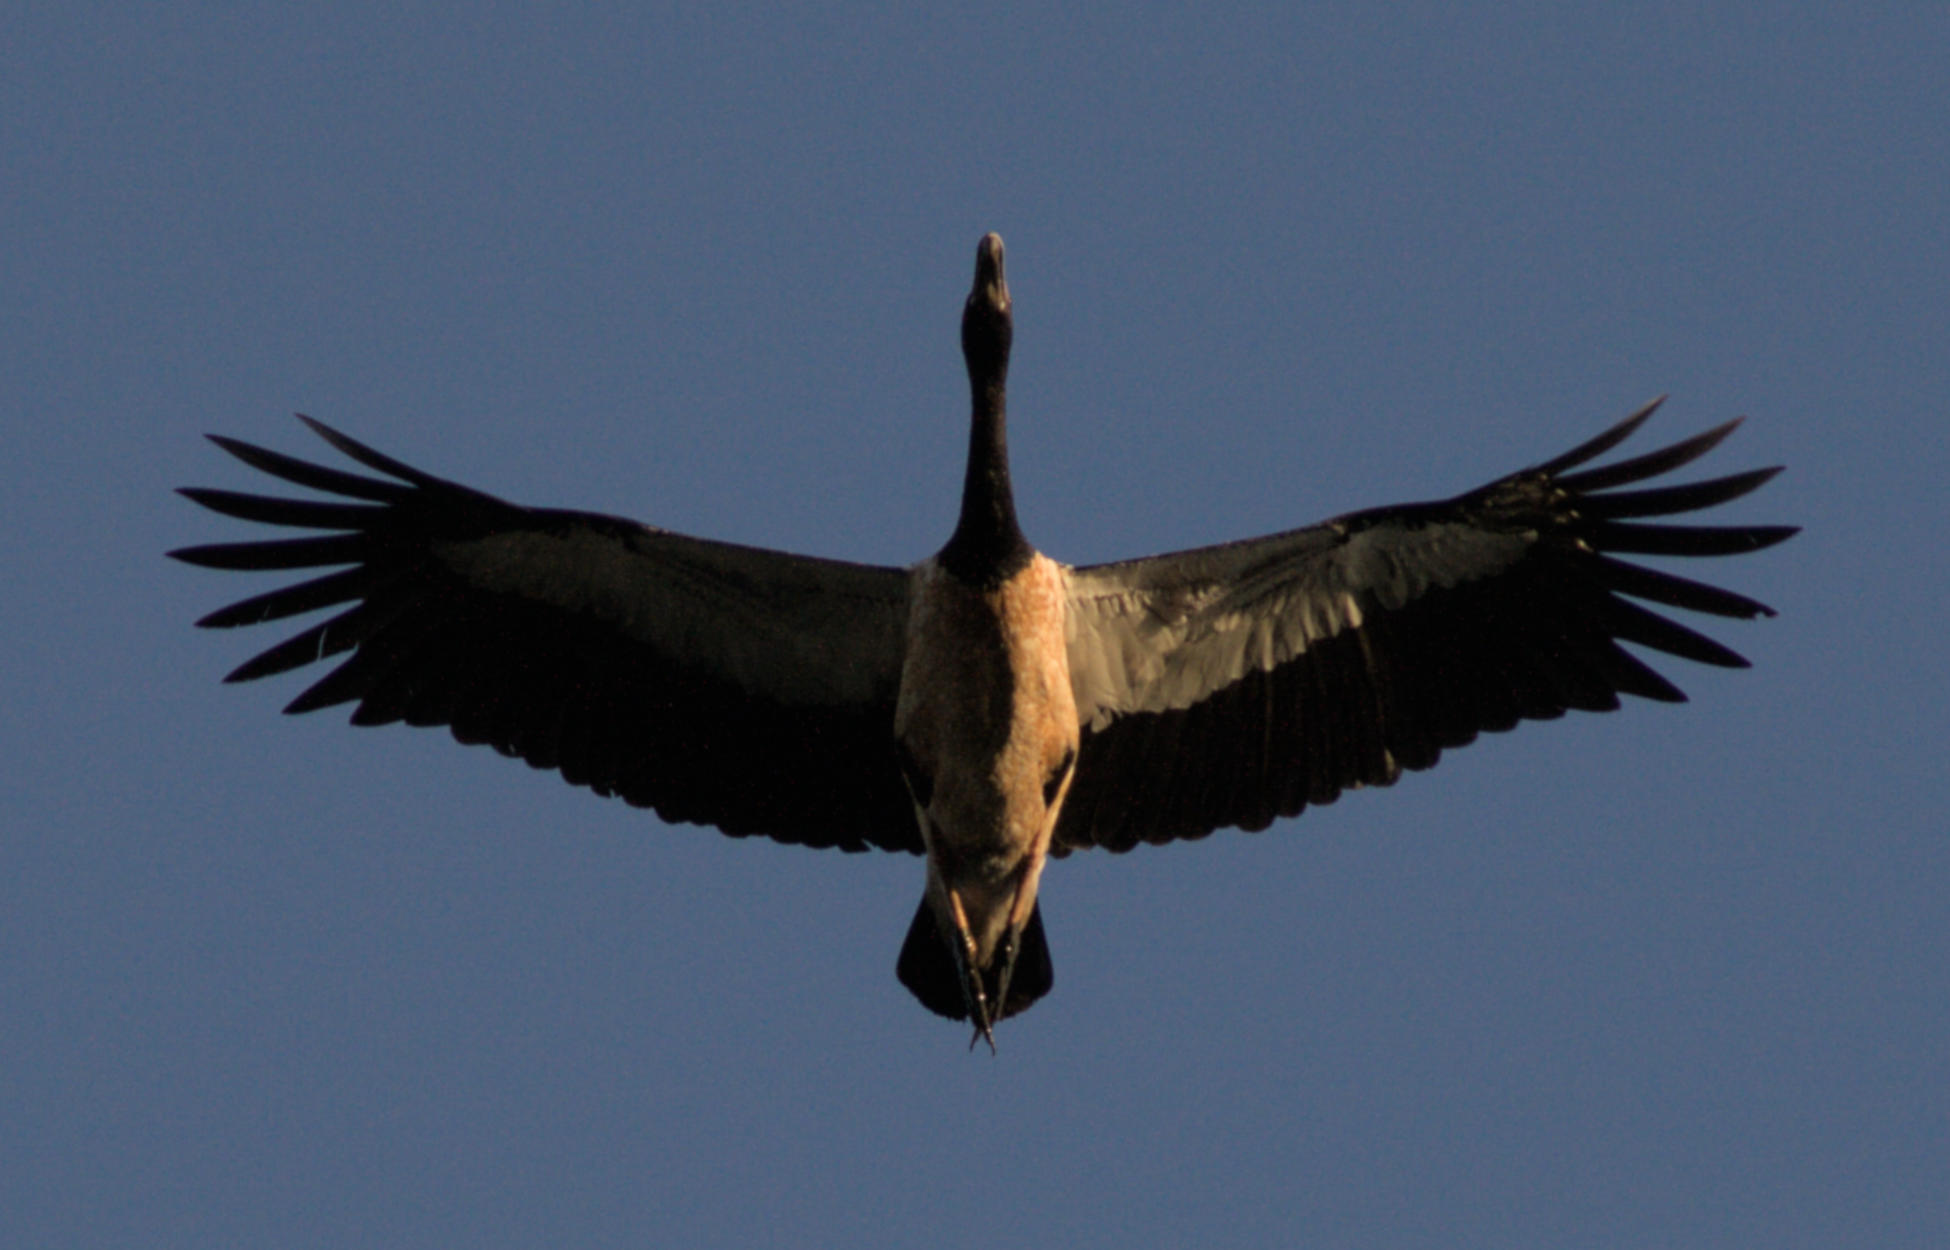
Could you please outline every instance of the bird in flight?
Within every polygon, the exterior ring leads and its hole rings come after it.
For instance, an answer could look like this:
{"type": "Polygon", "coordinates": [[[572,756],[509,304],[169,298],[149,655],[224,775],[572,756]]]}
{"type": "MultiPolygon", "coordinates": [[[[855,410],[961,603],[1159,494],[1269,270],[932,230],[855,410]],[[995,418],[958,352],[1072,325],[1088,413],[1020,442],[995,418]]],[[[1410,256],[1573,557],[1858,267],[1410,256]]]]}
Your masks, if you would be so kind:
{"type": "Polygon", "coordinates": [[[1359,786],[1386,786],[1479,735],[1573,710],[1615,710],[1622,694],[1675,703],[1685,696],[1620,642],[1711,665],[1746,667],[1737,653],[1637,601],[1724,617],[1773,615],[1761,602],[1621,559],[1618,555],[1711,556],[1756,551],[1789,538],[1794,527],[1645,523],[1731,501],[1763,485],[1779,468],[1628,490],[1710,452],[1738,421],[1644,455],[1591,466],[1649,419],[1658,401],[1568,452],[1450,499],[1367,510],[1280,534],[1104,565],[1067,567],[1036,551],[1017,526],[1005,447],[1005,388],[1013,322],[1000,237],[982,238],[960,328],[973,402],[959,521],[940,552],[908,568],[876,567],[704,540],[605,515],[519,506],[404,465],[319,422],[301,418],[332,447],[378,476],[346,472],[217,435],[214,443],[252,468],[325,497],[294,498],[185,487],[188,498],[227,517],[315,532],[310,536],[186,547],[170,554],[194,565],[245,571],[330,570],[215,611],[197,624],[228,628],[335,610],[228,674],[242,682],[345,656],[284,709],[293,714],[351,702],[353,724],[436,726],[675,821],[802,845],[923,854],[924,889],[897,962],[898,979],[931,1011],[973,1024],[972,1045],[1050,990],[1054,971],[1036,898],[1047,859],[1094,846],[1118,852],[1235,827],[1253,831],[1359,786]]]}

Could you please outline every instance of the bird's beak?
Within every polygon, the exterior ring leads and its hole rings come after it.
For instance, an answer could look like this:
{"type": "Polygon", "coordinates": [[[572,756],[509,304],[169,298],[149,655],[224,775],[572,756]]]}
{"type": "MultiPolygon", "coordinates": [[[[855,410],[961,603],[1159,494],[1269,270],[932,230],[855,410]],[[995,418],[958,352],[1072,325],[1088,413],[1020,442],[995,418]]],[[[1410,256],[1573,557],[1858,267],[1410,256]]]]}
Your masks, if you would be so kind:
{"type": "Polygon", "coordinates": [[[1006,313],[1010,308],[1010,298],[1005,275],[1003,242],[998,234],[992,232],[983,236],[978,245],[974,283],[969,298],[970,303],[999,313],[1006,313]]]}

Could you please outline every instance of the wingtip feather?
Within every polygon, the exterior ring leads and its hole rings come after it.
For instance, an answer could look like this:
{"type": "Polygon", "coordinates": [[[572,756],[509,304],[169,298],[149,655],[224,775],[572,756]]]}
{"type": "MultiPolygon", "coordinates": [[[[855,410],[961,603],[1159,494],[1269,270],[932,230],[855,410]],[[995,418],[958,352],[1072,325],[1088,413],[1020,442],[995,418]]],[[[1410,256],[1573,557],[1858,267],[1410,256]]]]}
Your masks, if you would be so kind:
{"type": "Polygon", "coordinates": [[[424,472],[413,468],[377,450],[306,414],[293,414],[317,435],[342,454],[367,467],[417,486],[427,486],[437,484],[439,480],[424,472]]]}
{"type": "Polygon", "coordinates": [[[1620,422],[1553,459],[1537,466],[1533,471],[1554,475],[1600,456],[1626,440],[1648,420],[1668,398],[1663,392],[1620,422]]]}
{"type": "Polygon", "coordinates": [[[1588,493],[1657,476],[1681,467],[1705,455],[1728,437],[1745,419],[1736,418],[1675,444],[1629,459],[1558,477],[1558,485],[1566,489],[1588,493]]]}

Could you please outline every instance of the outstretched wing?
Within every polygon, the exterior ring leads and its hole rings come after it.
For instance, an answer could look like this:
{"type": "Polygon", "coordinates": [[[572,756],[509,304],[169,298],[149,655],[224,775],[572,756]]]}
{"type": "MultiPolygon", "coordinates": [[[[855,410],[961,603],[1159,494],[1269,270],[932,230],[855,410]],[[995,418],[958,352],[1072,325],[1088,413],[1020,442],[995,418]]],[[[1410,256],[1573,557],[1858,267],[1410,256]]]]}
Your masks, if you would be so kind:
{"type": "Polygon", "coordinates": [[[1570,709],[1613,710],[1621,693],[1677,703],[1685,695],[1618,644],[1623,641],[1710,665],[1745,667],[1734,651],[1630,600],[1731,617],[1771,615],[1769,607],[1741,595],[1613,558],[1619,553],[1710,557],[1758,550],[1790,537],[1793,527],[1644,524],[1631,520],[1703,509],[1745,495],[1780,471],[1761,469],[1695,483],[1628,491],[1614,489],[1664,474],[1705,454],[1735,428],[1737,421],[1636,459],[1570,472],[1619,444],[1650,416],[1659,401],[1558,458],[1445,502],[1371,510],[1266,538],[1072,571],[1068,654],[1085,737],[1055,838],[1057,852],[1096,845],[1116,850],[1198,836],[1229,825],[1255,830],[1355,786],[1392,784],[1403,769],[1430,768],[1446,748],[1570,709]]]}
{"type": "Polygon", "coordinates": [[[252,625],[328,608],[342,610],[249,660],[226,679],[251,680],[351,652],[285,709],[292,714],[352,702],[354,724],[447,725],[463,743],[481,743],[675,820],[819,847],[923,850],[891,747],[906,612],[906,574],[901,570],[821,560],[696,539],[593,513],[523,508],[412,469],[308,418],[310,426],[336,449],[386,478],[345,473],[219,436],[212,441],[256,470],[338,498],[308,501],[191,487],[181,493],[214,511],[245,520],[326,532],[309,537],[190,547],[170,554],[195,565],[256,571],[340,569],[233,604],[197,622],[210,627],[252,625]]]}

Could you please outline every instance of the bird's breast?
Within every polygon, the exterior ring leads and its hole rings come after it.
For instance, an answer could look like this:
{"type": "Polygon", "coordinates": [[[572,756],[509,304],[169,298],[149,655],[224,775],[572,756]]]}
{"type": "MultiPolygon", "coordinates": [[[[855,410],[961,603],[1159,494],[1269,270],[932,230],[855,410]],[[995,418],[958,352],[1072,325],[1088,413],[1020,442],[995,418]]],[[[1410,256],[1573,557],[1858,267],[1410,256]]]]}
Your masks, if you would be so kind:
{"type": "Polygon", "coordinates": [[[916,572],[895,729],[908,767],[924,774],[923,832],[931,852],[952,875],[997,878],[1012,872],[1025,857],[1045,849],[1055,807],[1046,784],[1076,745],[1077,722],[1064,642],[1065,583],[1061,566],[1038,554],[1022,571],[991,588],[969,586],[929,562],[916,572]]]}

